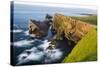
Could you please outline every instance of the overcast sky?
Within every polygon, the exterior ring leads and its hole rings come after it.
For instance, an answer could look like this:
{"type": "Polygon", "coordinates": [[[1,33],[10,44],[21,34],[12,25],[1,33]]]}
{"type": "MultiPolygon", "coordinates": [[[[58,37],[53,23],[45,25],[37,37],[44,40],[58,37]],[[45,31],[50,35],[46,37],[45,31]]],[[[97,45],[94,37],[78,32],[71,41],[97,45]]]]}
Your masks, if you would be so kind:
{"type": "Polygon", "coordinates": [[[86,8],[93,9],[97,9],[97,8],[96,4],[97,0],[13,0],[17,2],[14,3],[24,4],[35,5],[42,5],[49,6],[62,7],[73,7],[86,8]],[[27,2],[26,3],[26,1],[27,1],[27,2]],[[56,4],[56,5],[55,6],[55,4],[56,4]]]}

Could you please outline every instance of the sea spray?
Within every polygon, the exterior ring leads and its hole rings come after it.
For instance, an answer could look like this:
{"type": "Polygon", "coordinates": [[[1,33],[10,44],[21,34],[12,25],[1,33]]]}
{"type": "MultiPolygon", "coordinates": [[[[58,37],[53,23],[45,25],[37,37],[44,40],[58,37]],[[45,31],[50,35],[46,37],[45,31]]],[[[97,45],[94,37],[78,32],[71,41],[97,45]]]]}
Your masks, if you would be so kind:
{"type": "Polygon", "coordinates": [[[61,60],[62,54],[62,52],[58,49],[53,49],[51,50],[46,48],[49,46],[50,42],[48,40],[44,40],[42,45],[41,43],[40,45],[36,47],[32,47],[31,49],[27,49],[20,54],[17,58],[18,58],[18,64],[17,62],[18,65],[30,62],[31,61],[36,62],[37,61],[43,63],[48,63],[57,62],[60,58],[61,60]],[[41,50],[40,51],[40,49],[41,49],[41,50]]]}

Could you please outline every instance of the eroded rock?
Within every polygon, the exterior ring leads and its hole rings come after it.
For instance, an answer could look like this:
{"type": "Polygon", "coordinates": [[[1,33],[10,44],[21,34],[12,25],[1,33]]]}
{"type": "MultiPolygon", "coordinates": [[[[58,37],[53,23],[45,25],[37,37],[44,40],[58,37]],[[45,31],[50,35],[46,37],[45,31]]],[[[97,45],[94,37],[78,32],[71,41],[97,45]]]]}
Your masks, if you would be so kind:
{"type": "Polygon", "coordinates": [[[94,28],[93,25],[87,23],[79,20],[72,19],[71,17],[67,16],[66,16],[59,14],[56,13],[54,16],[53,21],[52,27],[56,32],[55,37],[54,35],[54,39],[59,39],[57,40],[61,39],[61,35],[64,34],[65,37],[70,40],[74,41],[76,43],[86,34],[90,31],[90,29],[94,28]]]}
{"type": "Polygon", "coordinates": [[[30,34],[34,37],[43,37],[47,35],[48,34],[48,30],[52,22],[52,17],[47,14],[44,21],[38,21],[31,19],[30,19],[28,27],[29,29],[29,34],[30,34]]]}

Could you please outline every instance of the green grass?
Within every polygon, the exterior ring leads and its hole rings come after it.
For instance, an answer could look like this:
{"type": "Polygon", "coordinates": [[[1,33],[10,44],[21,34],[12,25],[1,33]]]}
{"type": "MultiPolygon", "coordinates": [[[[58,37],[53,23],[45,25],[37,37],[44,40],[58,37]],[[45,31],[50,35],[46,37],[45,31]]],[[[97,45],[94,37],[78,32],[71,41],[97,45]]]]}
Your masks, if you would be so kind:
{"type": "Polygon", "coordinates": [[[71,62],[77,62],[90,61],[96,61],[97,59],[97,32],[94,28],[93,30],[89,31],[89,33],[84,36],[77,44],[73,49],[70,54],[66,57],[65,58],[63,61],[64,63],[71,62]]]}
{"type": "Polygon", "coordinates": [[[97,25],[97,15],[91,15],[87,16],[81,16],[83,17],[77,16],[71,18],[77,19],[82,21],[87,22],[91,24],[97,25]]]}

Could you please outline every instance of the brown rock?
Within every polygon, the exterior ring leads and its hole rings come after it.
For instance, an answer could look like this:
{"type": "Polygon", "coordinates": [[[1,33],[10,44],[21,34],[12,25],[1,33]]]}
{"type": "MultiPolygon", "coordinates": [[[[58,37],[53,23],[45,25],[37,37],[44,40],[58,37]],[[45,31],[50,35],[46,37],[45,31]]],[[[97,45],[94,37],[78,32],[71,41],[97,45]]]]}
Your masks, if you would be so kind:
{"type": "Polygon", "coordinates": [[[52,28],[55,29],[56,33],[57,32],[54,37],[54,38],[59,39],[60,39],[62,34],[64,34],[65,37],[70,40],[74,41],[76,43],[86,34],[88,33],[90,29],[94,28],[93,25],[89,24],[85,22],[73,19],[71,17],[67,16],[66,16],[59,14],[56,13],[54,16],[53,21],[52,28]]]}
{"type": "Polygon", "coordinates": [[[44,21],[38,21],[31,19],[30,19],[28,27],[29,29],[29,34],[33,35],[33,37],[43,37],[47,35],[48,34],[48,30],[52,22],[52,17],[47,14],[44,21]]]}

